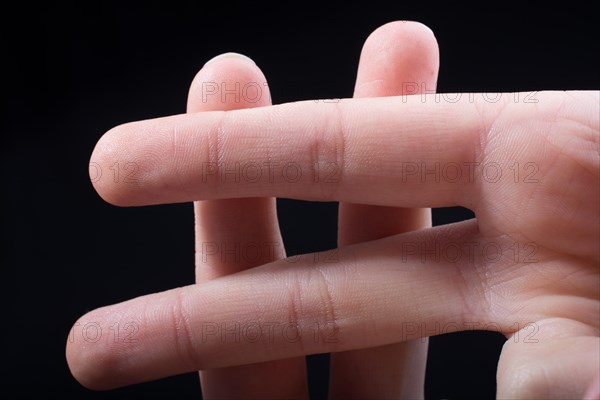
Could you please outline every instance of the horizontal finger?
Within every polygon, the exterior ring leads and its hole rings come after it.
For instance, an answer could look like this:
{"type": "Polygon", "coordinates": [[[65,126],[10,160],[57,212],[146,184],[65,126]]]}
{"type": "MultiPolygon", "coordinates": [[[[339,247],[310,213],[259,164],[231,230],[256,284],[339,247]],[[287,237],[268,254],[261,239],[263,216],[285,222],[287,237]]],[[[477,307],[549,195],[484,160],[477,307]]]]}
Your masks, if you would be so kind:
{"type": "Polygon", "coordinates": [[[476,261],[464,256],[460,261],[453,256],[423,259],[431,250],[413,252],[415,243],[427,243],[428,249],[444,243],[452,245],[454,250],[477,240],[477,228],[474,220],[463,223],[403,234],[381,240],[349,246],[338,250],[290,258],[200,284],[142,297],[90,312],[75,325],[67,344],[67,357],[72,373],[83,384],[91,388],[105,389],[150,380],[195,370],[247,364],[310,354],[367,348],[454,331],[485,327],[492,318],[496,318],[490,329],[506,330],[515,329],[505,306],[496,300],[493,305],[502,309],[501,316],[493,317],[487,305],[486,292],[478,270],[469,266],[476,261]],[[115,327],[121,327],[122,333],[115,341],[115,327]]]}
{"type": "MultiPolygon", "coordinates": [[[[281,197],[328,201],[332,200],[379,205],[413,207],[434,207],[471,203],[474,195],[473,184],[481,172],[477,164],[480,157],[479,150],[487,128],[501,108],[501,101],[489,102],[485,94],[446,95],[453,102],[436,100],[435,95],[323,101],[309,101],[245,110],[199,113],[154,119],[121,125],[108,132],[100,139],[91,158],[90,171],[95,188],[104,199],[114,204],[127,206],[239,197],[281,197]]],[[[515,105],[523,112],[536,112],[536,105],[522,102],[515,105]]],[[[507,99],[515,94],[503,94],[507,99]]],[[[521,93],[521,100],[529,95],[521,93]]]]}

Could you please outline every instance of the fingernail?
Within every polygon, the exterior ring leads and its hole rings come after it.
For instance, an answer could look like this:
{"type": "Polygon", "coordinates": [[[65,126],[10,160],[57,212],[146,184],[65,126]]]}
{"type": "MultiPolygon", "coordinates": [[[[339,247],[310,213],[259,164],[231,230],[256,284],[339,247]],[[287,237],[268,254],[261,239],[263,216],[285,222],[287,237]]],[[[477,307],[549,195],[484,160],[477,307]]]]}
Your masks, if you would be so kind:
{"type": "Polygon", "coordinates": [[[250,58],[242,54],[233,52],[228,52],[216,56],[211,59],[204,64],[204,66],[206,66],[216,61],[217,60],[227,58],[235,58],[239,59],[244,60],[253,64],[254,65],[256,65],[254,61],[250,58]]]}

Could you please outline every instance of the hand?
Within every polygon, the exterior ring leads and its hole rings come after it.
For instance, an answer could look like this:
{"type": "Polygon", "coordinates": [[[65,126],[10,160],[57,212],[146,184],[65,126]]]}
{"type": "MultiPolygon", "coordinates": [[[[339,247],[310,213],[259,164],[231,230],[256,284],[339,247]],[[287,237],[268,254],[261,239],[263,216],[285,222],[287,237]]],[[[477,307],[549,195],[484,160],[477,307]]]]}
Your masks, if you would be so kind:
{"type": "Polygon", "coordinates": [[[353,100],[330,103],[305,102],[224,113],[210,112],[127,124],[108,132],[98,144],[91,161],[107,167],[117,162],[136,162],[138,183],[118,184],[103,179],[94,184],[107,201],[123,206],[211,199],[276,196],[315,200],[333,200],[381,206],[432,207],[462,205],[475,211],[476,219],[345,247],[338,251],[280,261],[212,281],[141,298],[90,312],[80,321],[138,321],[140,328],[136,344],[100,342],[88,347],[77,341],[68,344],[67,355],[73,374],[89,387],[108,388],[194,370],[288,358],[305,354],[369,348],[439,333],[470,329],[497,329],[508,337],[498,369],[498,397],[580,397],[599,372],[599,228],[598,92],[545,93],[503,94],[493,103],[493,97],[475,94],[449,95],[436,101],[435,95],[353,100]],[[225,340],[211,329],[226,326],[258,326],[266,333],[258,343],[247,340],[225,340]],[[259,180],[231,179],[212,168],[217,160],[220,166],[242,165],[266,168],[259,180]]]}

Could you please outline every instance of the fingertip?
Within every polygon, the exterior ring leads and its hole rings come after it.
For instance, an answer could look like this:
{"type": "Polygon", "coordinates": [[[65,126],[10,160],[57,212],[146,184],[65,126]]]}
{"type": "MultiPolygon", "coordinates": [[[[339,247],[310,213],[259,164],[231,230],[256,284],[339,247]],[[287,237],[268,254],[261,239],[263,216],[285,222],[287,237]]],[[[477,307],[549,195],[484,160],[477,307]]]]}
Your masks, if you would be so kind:
{"type": "Polygon", "coordinates": [[[269,88],[265,76],[253,60],[245,55],[230,52],[219,55],[208,61],[196,75],[191,84],[188,97],[188,112],[209,111],[221,111],[270,105],[271,101],[269,88]]]}
{"type": "Polygon", "coordinates": [[[378,28],[366,39],[361,54],[354,97],[372,97],[406,95],[435,90],[439,65],[439,54],[437,41],[431,29],[425,25],[418,22],[408,21],[393,21],[378,28]]]}
{"type": "Polygon", "coordinates": [[[97,320],[90,318],[93,312],[91,312],[82,317],[72,326],[67,339],[65,354],[68,367],[73,377],[83,386],[91,390],[107,390],[117,387],[118,385],[111,384],[111,380],[107,373],[116,369],[117,358],[113,355],[116,354],[105,347],[107,342],[102,338],[108,333],[102,331],[101,323],[97,320]]]}
{"type": "MultiPolygon", "coordinates": [[[[90,161],[90,178],[94,188],[102,199],[113,205],[122,207],[171,203],[190,201],[189,191],[185,185],[192,184],[184,179],[185,171],[201,167],[206,160],[203,154],[199,157],[189,149],[209,148],[209,137],[219,130],[219,124],[222,118],[223,113],[199,113],[195,115],[184,114],[123,124],[111,129],[100,138],[93,151],[90,161]],[[188,194],[184,197],[172,197],[173,193],[188,194]]],[[[201,197],[206,185],[195,185],[195,191],[201,197]]]]}
{"type": "Polygon", "coordinates": [[[377,28],[370,34],[365,43],[369,43],[373,41],[377,42],[382,40],[398,38],[400,35],[406,38],[423,41],[430,44],[432,43],[437,45],[437,42],[434,33],[431,28],[424,24],[416,21],[409,21],[403,20],[401,21],[393,21],[385,24],[377,28]]]}
{"type": "Polygon", "coordinates": [[[123,143],[125,125],[120,125],[109,130],[98,141],[92,153],[89,164],[89,174],[93,187],[103,200],[115,206],[133,206],[127,187],[137,183],[137,175],[139,167],[137,162],[128,158],[127,154],[129,147],[123,143]]]}

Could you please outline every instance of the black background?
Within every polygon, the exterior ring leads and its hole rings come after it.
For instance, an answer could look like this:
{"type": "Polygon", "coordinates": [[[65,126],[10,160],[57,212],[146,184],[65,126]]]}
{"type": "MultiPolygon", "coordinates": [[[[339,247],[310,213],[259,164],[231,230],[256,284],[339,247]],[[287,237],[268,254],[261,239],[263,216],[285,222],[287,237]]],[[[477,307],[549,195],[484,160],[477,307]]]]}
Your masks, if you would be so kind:
{"type": "MultiPolygon", "coordinates": [[[[413,2],[378,5],[368,2],[359,6],[311,7],[298,3],[267,12],[252,5],[154,2],[139,6],[102,3],[73,6],[23,5],[16,11],[3,10],[0,17],[2,79],[1,158],[2,293],[1,390],[5,395],[11,385],[22,394],[46,393],[73,394],[79,398],[197,398],[200,394],[196,373],[109,392],[92,392],[79,386],[69,373],[64,356],[64,345],[72,322],[89,309],[193,282],[193,221],[191,204],[121,209],[103,203],[88,181],[88,160],[96,140],[109,128],[125,122],[185,112],[187,88],[198,69],[210,58],[222,52],[235,51],[250,55],[267,75],[274,103],[317,98],[351,97],[361,45],[372,30],[387,22],[399,19],[422,21],[434,30],[440,46],[441,66],[438,87],[439,92],[526,91],[549,89],[595,89],[599,88],[595,12],[581,8],[561,9],[523,5],[512,8],[482,1],[479,10],[453,3],[442,7],[426,3],[418,7],[413,2]]],[[[496,333],[469,332],[432,338],[425,391],[428,398],[492,398],[495,392],[495,366],[504,339],[496,333]]],[[[336,204],[279,201],[280,221],[289,255],[336,247],[336,204]]],[[[309,361],[314,398],[324,398],[326,391],[327,356],[312,356],[309,361]]],[[[447,209],[434,211],[436,225],[471,217],[467,210],[447,209]]]]}

